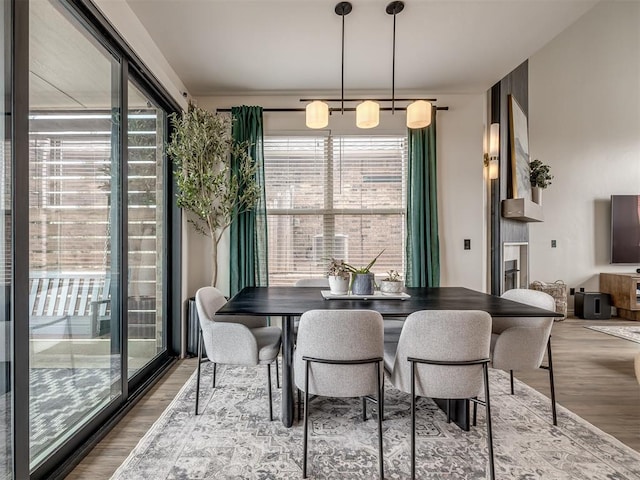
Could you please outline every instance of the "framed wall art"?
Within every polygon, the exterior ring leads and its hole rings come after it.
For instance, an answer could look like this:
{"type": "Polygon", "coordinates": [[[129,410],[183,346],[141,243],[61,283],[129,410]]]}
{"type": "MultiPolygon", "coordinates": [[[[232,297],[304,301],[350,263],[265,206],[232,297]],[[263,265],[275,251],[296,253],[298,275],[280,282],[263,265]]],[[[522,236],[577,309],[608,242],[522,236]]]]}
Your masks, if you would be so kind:
{"type": "Polygon", "coordinates": [[[528,124],[527,117],[513,95],[509,95],[510,140],[511,150],[511,165],[513,198],[522,198],[531,199],[531,190],[529,160],[528,133],[528,124]]]}

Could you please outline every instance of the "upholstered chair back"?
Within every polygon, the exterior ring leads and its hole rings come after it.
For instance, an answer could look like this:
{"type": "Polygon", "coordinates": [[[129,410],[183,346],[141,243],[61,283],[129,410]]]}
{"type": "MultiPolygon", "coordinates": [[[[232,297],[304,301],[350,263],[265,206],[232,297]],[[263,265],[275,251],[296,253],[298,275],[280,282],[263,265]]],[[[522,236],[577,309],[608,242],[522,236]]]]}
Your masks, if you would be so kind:
{"type": "MultiPolygon", "coordinates": [[[[469,361],[489,358],[492,319],[488,313],[481,311],[446,311],[426,310],[413,313],[407,317],[400,336],[391,375],[391,381],[395,387],[407,393],[411,393],[411,366],[406,358],[411,357],[435,361],[469,361]]],[[[417,364],[416,395],[437,398],[447,398],[452,399],[477,397],[483,386],[483,376],[482,365],[466,366],[449,366],[417,364]]]]}
{"type": "Polygon", "coordinates": [[[266,317],[234,315],[217,315],[216,312],[226,303],[226,299],[220,290],[214,287],[202,287],[196,293],[196,305],[200,325],[202,330],[206,356],[214,363],[238,364],[255,365],[259,363],[258,352],[258,345],[254,335],[248,330],[267,326],[266,317]]]}
{"type": "MultiPolygon", "coordinates": [[[[554,321],[553,317],[495,317],[493,323],[492,354],[492,366],[499,369],[510,370],[523,370],[539,368],[543,360],[547,344],[554,321]]],[[[555,311],[555,301],[552,296],[542,291],[523,289],[513,289],[503,293],[502,298],[552,311],[555,311]]]]}
{"type": "MultiPolygon", "coordinates": [[[[383,318],[378,312],[367,310],[311,310],[301,315],[294,358],[295,383],[300,390],[305,391],[305,363],[302,357],[344,361],[383,358],[383,318]]],[[[361,397],[367,395],[376,395],[377,385],[375,364],[351,365],[342,365],[311,363],[309,370],[309,394],[333,397],[361,397]]],[[[382,376],[384,370],[381,365],[379,370],[382,376]]]]}

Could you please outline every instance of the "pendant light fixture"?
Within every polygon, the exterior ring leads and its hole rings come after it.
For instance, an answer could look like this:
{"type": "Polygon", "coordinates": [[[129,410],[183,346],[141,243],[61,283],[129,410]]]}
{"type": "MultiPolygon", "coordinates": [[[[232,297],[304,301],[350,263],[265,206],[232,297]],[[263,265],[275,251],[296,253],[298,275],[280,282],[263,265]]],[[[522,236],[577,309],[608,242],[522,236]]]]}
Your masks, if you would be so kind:
{"type": "MultiPolygon", "coordinates": [[[[329,115],[329,107],[327,103],[319,100],[315,100],[308,104],[306,108],[306,127],[315,129],[324,128],[328,125],[329,115]]],[[[352,10],[352,4],[349,2],[339,2],[335,7],[334,11],[338,15],[342,17],[341,53],[341,113],[344,114],[344,47],[345,43],[344,39],[345,35],[345,16],[349,14],[352,10]]]]}
{"type": "Polygon", "coordinates": [[[370,100],[366,100],[356,106],[356,127],[364,129],[373,128],[379,125],[379,103],[370,100]]]}
{"type": "MultiPolygon", "coordinates": [[[[431,103],[423,100],[416,100],[406,107],[407,114],[406,123],[408,128],[413,129],[423,128],[431,124],[431,119],[432,107],[431,103]]],[[[393,1],[386,6],[386,13],[393,16],[393,32],[392,65],[392,114],[395,114],[395,63],[396,41],[396,15],[402,12],[404,8],[404,2],[400,1],[393,1]]]]}
{"type": "MultiPolygon", "coordinates": [[[[337,3],[334,10],[336,14],[342,17],[341,48],[341,87],[340,108],[330,107],[328,102],[337,102],[337,99],[303,99],[299,100],[309,102],[305,107],[306,118],[306,127],[316,129],[327,128],[331,112],[340,110],[343,115],[345,111],[356,111],[356,127],[365,129],[378,127],[381,108],[379,102],[391,102],[391,108],[385,106],[382,110],[390,110],[394,115],[396,110],[395,101],[396,26],[396,16],[404,10],[404,2],[397,0],[386,5],[386,13],[393,16],[392,80],[391,99],[385,98],[360,101],[359,99],[344,99],[345,44],[345,18],[352,10],[352,4],[346,1],[337,3]],[[355,109],[352,107],[345,109],[344,102],[360,102],[355,109]]],[[[418,129],[426,127],[431,124],[433,107],[430,101],[436,99],[410,99],[402,98],[398,100],[404,102],[412,102],[406,107],[398,107],[398,110],[406,110],[406,126],[411,129],[418,129]]],[[[438,109],[447,109],[447,107],[439,107],[438,109]]]]}
{"type": "Polygon", "coordinates": [[[327,127],[329,120],[329,108],[327,103],[318,100],[310,102],[306,107],[306,126],[309,128],[318,129],[327,127]]]}
{"type": "Polygon", "coordinates": [[[407,113],[406,121],[407,127],[411,129],[418,129],[426,127],[431,124],[432,106],[430,102],[423,100],[416,100],[407,106],[406,115],[407,113]]]}

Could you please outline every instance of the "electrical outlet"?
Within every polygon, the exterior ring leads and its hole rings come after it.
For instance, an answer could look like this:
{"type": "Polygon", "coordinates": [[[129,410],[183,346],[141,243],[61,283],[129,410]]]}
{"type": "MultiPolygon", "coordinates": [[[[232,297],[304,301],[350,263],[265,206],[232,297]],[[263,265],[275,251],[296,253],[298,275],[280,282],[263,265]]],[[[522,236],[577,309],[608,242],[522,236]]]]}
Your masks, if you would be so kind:
{"type": "Polygon", "coordinates": [[[551,240],[551,248],[556,248],[557,244],[556,240],[551,240]]]}
{"type": "Polygon", "coordinates": [[[464,250],[470,250],[471,248],[471,240],[469,239],[464,239],[464,250]]]}
{"type": "Polygon", "coordinates": [[[575,295],[575,288],[570,288],[570,295],[575,295]]]}

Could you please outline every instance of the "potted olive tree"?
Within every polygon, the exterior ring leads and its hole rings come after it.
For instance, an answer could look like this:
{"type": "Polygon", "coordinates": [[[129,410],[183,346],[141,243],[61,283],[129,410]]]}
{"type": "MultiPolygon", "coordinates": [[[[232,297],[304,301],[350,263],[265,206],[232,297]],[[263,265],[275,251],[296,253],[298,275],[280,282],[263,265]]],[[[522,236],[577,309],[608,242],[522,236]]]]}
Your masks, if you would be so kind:
{"type": "Polygon", "coordinates": [[[535,159],[529,163],[530,171],[530,180],[532,188],[532,201],[542,206],[542,190],[547,188],[552,183],[551,181],[554,177],[550,173],[550,167],[539,160],[535,159]]]}
{"type": "Polygon", "coordinates": [[[256,167],[248,153],[248,143],[234,143],[231,134],[231,117],[210,112],[190,104],[188,110],[180,115],[172,114],[170,118],[173,130],[167,149],[168,154],[174,162],[178,191],[176,195],[178,206],[189,212],[188,220],[199,233],[209,236],[211,240],[212,270],[211,285],[216,287],[218,270],[218,246],[224,232],[238,214],[254,209],[260,197],[260,192],[256,179],[256,167]],[[231,169],[231,155],[236,158],[238,169],[231,169]]]}

